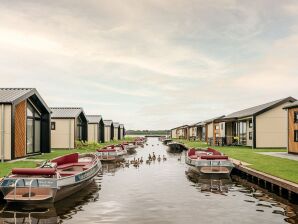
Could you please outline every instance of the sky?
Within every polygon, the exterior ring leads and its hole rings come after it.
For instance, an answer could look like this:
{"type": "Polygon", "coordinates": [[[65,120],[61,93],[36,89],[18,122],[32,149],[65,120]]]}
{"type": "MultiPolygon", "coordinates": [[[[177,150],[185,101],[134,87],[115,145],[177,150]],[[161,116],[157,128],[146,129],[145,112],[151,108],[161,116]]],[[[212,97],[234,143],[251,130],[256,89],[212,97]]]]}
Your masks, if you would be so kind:
{"type": "Polygon", "coordinates": [[[253,1],[239,0],[187,0],[106,0],[33,1],[0,0],[0,87],[35,87],[49,106],[82,106],[86,114],[101,114],[103,118],[124,123],[127,129],[168,129],[184,124],[190,124],[289,96],[298,98],[298,0],[257,0],[253,1]]]}

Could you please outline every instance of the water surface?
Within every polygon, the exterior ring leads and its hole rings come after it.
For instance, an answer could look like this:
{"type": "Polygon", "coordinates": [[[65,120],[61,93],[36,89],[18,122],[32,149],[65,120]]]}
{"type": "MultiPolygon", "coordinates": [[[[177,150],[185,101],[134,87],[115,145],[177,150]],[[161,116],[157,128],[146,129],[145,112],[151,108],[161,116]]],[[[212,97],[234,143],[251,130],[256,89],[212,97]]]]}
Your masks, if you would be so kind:
{"type": "Polygon", "coordinates": [[[186,174],[188,167],[184,162],[184,154],[173,154],[167,153],[166,148],[157,138],[150,138],[144,148],[139,148],[136,154],[128,157],[129,160],[142,157],[147,160],[149,153],[155,152],[156,155],[166,155],[167,161],[155,162],[149,165],[144,162],[140,167],[116,167],[112,164],[104,165],[103,173],[86,189],[69,198],[58,203],[44,211],[16,213],[17,209],[4,206],[4,211],[1,215],[3,223],[31,223],[51,223],[146,223],[213,223],[217,224],[244,223],[268,223],[272,224],[289,223],[298,223],[296,215],[298,211],[296,206],[288,205],[270,197],[264,193],[225,178],[215,176],[198,178],[194,175],[189,178],[186,174]]]}

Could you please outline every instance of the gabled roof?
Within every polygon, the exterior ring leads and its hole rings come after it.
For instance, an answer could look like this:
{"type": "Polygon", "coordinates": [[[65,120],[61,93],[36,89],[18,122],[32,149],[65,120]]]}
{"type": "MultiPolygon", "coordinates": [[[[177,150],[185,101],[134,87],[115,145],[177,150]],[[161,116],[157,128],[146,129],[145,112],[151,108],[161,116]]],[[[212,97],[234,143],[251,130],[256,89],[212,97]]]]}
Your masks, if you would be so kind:
{"type": "Polygon", "coordinates": [[[102,120],[102,116],[100,115],[86,115],[88,122],[89,123],[94,123],[92,124],[98,123],[102,120]]]}
{"type": "Polygon", "coordinates": [[[170,129],[171,130],[177,129],[186,128],[189,126],[187,125],[183,125],[170,129]]]}
{"type": "Polygon", "coordinates": [[[225,117],[226,119],[233,118],[239,118],[251,116],[256,115],[258,115],[276,107],[288,102],[292,102],[296,101],[296,99],[292,97],[288,97],[286,98],[285,98],[277,100],[267,103],[263,104],[253,107],[238,111],[230,114],[225,117]]]}
{"type": "Polygon", "coordinates": [[[113,122],[112,120],[103,120],[105,126],[110,126],[114,123],[113,122]]]}
{"type": "Polygon", "coordinates": [[[85,117],[86,116],[83,110],[83,108],[79,107],[51,107],[52,112],[51,117],[54,118],[75,118],[79,116],[82,112],[83,113],[85,117]]]}
{"type": "Polygon", "coordinates": [[[211,123],[216,120],[219,119],[225,118],[225,115],[220,116],[216,117],[203,121],[204,125],[205,124],[211,123]]]}
{"type": "Polygon", "coordinates": [[[124,124],[120,124],[120,128],[124,128],[124,124]]]}
{"type": "Polygon", "coordinates": [[[296,102],[290,103],[283,108],[283,109],[287,109],[294,108],[298,107],[298,101],[294,101],[296,102]]]}
{"type": "Polygon", "coordinates": [[[113,122],[114,129],[115,128],[117,128],[121,125],[117,122],[113,122]]]}
{"type": "Polygon", "coordinates": [[[35,95],[42,104],[46,110],[50,113],[51,111],[50,109],[39,94],[37,90],[34,88],[0,88],[0,103],[3,103],[16,104],[34,95],[35,95]]]}

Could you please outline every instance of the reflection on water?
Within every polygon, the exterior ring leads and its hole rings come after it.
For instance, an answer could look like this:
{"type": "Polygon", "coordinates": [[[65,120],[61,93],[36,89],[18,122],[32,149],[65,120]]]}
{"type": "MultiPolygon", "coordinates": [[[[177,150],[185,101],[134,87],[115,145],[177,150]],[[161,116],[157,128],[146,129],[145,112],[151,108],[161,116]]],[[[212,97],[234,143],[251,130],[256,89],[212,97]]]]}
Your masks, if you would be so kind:
{"type": "Polygon", "coordinates": [[[72,218],[72,216],[80,212],[84,211],[83,206],[89,203],[96,202],[98,199],[100,187],[101,176],[99,176],[92,182],[91,182],[87,189],[81,191],[72,196],[65,199],[54,204],[46,204],[30,206],[26,205],[26,208],[20,205],[12,204],[6,204],[2,209],[0,216],[2,223],[48,223],[61,223],[65,220],[68,220],[72,218]]]}
{"type": "Polygon", "coordinates": [[[229,175],[221,174],[204,174],[198,175],[198,174],[194,169],[190,168],[186,171],[186,175],[188,179],[194,183],[196,183],[198,188],[203,192],[206,191],[213,193],[227,193],[232,186],[232,181],[229,175]]]}
{"type": "Polygon", "coordinates": [[[136,154],[125,158],[131,160],[143,157],[144,162],[137,167],[115,164],[103,164],[103,174],[85,189],[75,195],[53,205],[44,210],[39,210],[21,211],[15,207],[5,206],[1,215],[2,223],[131,223],[230,223],[297,223],[297,206],[290,205],[281,202],[249,186],[245,186],[226,177],[218,176],[199,176],[191,173],[184,161],[185,153],[177,154],[167,153],[166,146],[162,145],[156,138],[150,138],[144,148],[139,148],[136,154]],[[167,160],[158,162],[157,160],[147,164],[148,155],[154,153],[158,156],[166,156],[167,160]]]}

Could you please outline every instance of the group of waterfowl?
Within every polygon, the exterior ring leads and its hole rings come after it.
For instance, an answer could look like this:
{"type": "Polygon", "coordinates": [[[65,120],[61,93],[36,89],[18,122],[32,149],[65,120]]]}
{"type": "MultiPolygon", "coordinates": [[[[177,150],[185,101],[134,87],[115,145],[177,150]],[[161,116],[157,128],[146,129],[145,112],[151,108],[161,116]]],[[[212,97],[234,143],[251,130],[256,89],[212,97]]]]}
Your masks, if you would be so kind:
{"type": "Polygon", "coordinates": [[[167,159],[164,154],[162,157],[162,159],[160,155],[159,154],[157,158],[155,154],[153,151],[152,156],[151,155],[149,152],[148,160],[146,160],[146,163],[149,164],[153,161],[157,160],[159,163],[161,160],[166,161],[167,159]]]}
{"type": "Polygon", "coordinates": [[[133,165],[134,167],[138,167],[146,161],[146,164],[150,165],[152,161],[153,162],[157,160],[159,162],[168,160],[164,154],[161,158],[161,155],[156,156],[154,152],[153,151],[153,155],[149,154],[148,159],[145,161],[144,161],[143,157],[137,158],[134,157],[133,160],[126,160],[122,162],[119,163],[120,166],[125,167],[130,167],[128,166],[133,165]]]}

